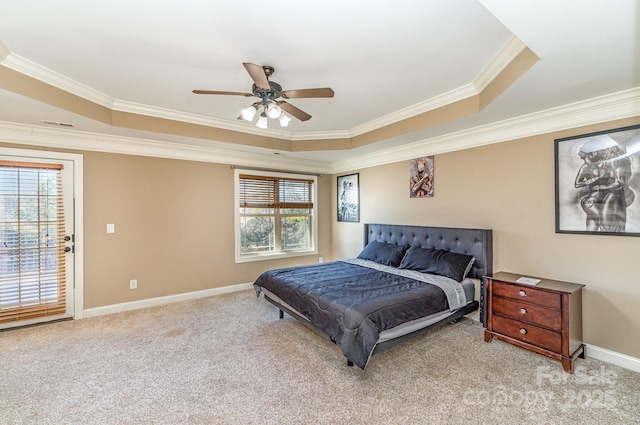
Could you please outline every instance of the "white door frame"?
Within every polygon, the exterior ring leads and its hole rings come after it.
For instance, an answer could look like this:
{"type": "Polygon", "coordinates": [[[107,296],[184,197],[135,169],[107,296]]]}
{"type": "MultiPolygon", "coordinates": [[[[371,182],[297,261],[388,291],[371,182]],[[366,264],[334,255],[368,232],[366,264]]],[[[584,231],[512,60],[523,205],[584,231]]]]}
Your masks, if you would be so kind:
{"type": "Polygon", "coordinates": [[[84,275],[83,242],[83,155],[79,154],[22,149],[0,147],[0,155],[27,157],[42,159],[49,159],[53,161],[60,160],[72,161],[74,165],[73,182],[73,196],[74,202],[73,209],[74,215],[73,232],[75,236],[74,249],[75,249],[74,260],[74,313],[73,319],[82,319],[84,316],[84,296],[83,279],[84,275]]]}

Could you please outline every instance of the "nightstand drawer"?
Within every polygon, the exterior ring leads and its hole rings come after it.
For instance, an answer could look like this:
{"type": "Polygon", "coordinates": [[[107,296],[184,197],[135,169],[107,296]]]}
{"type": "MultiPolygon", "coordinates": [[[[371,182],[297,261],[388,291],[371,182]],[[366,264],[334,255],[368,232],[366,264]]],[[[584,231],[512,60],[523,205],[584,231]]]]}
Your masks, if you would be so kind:
{"type": "Polygon", "coordinates": [[[561,334],[553,331],[522,322],[506,318],[493,316],[493,330],[498,333],[555,352],[561,352],[561,334]]]}
{"type": "Polygon", "coordinates": [[[547,308],[525,302],[520,300],[500,297],[493,297],[492,308],[493,306],[493,313],[508,317],[517,320],[561,331],[562,319],[561,311],[547,308]]]}
{"type": "Polygon", "coordinates": [[[526,287],[500,283],[494,281],[492,289],[493,295],[517,299],[524,300],[530,303],[542,305],[550,308],[561,309],[561,294],[538,290],[532,287],[526,287]]]}

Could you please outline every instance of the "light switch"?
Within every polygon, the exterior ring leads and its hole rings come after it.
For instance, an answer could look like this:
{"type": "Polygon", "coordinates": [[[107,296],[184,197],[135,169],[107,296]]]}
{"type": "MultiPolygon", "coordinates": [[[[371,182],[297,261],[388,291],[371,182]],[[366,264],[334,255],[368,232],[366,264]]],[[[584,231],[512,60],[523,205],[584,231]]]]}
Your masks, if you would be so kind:
{"type": "Polygon", "coordinates": [[[115,233],[115,224],[107,224],[107,233],[115,233]]]}

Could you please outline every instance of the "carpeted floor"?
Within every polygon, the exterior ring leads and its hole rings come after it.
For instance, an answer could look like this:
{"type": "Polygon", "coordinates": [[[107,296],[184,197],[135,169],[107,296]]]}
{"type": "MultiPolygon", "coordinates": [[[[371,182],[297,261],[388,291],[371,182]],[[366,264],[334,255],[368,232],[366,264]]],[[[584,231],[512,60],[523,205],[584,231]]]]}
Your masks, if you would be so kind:
{"type": "Polygon", "coordinates": [[[70,321],[0,332],[0,424],[445,424],[482,423],[503,424],[640,424],[640,374],[592,359],[578,360],[576,374],[564,374],[559,363],[500,341],[484,343],[481,326],[468,318],[374,356],[365,370],[347,367],[339,348],[287,316],[280,321],[277,309],[250,290],[208,298],[76,321],[70,321]]]}

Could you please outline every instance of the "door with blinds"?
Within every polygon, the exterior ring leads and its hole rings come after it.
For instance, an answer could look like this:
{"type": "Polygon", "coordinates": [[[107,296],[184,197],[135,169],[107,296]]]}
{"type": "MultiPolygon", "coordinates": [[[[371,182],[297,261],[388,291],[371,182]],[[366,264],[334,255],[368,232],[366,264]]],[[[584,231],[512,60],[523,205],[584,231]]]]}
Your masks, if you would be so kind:
{"type": "Polygon", "coordinates": [[[12,327],[65,318],[74,317],[73,242],[73,161],[65,161],[5,156],[0,156],[0,328],[12,327]]]}

